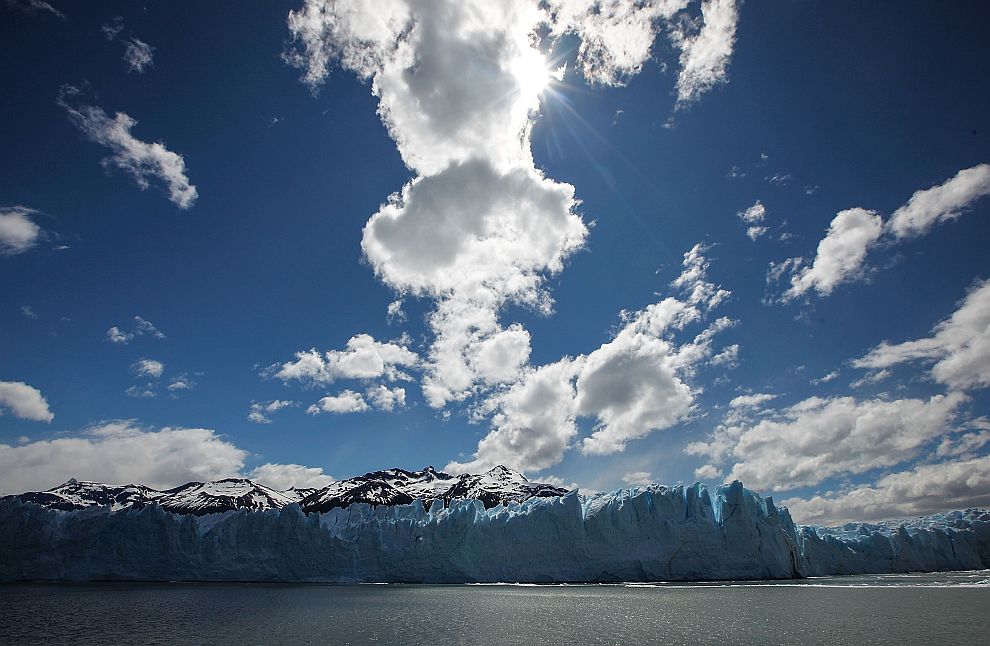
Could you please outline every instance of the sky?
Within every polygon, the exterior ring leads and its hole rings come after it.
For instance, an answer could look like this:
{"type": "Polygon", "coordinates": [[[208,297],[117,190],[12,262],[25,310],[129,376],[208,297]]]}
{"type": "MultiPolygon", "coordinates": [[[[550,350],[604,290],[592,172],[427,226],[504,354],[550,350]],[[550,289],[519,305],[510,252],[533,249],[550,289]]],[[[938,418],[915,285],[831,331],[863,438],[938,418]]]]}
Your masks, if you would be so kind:
{"type": "Polygon", "coordinates": [[[314,486],[388,467],[480,472],[502,463],[538,480],[588,492],[643,484],[741,481],[789,507],[798,522],[867,521],[990,504],[990,143],[990,59],[985,33],[990,7],[974,0],[944,4],[711,0],[301,1],[277,3],[106,2],[92,7],[54,0],[4,0],[0,5],[0,272],[0,494],[49,488],[71,478],[164,487],[236,475],[277,487],[314,486]]]}

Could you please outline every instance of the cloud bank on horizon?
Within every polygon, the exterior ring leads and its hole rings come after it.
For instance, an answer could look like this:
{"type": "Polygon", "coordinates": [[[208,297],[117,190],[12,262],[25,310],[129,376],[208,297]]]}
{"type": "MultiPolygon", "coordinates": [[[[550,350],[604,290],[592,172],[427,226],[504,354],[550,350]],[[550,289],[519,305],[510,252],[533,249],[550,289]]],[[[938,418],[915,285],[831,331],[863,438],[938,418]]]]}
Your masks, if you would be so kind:
{"type": "MultiPolygon", "coordinates": [[[[711,119],[704,102],[728,85],[747,16],[737,0],[534,0],[421,2],[417,0],[305,0],[287,16],[283,62],[298,72],[312,102],[322,101],[337,70],[358,79],[377,104],[377,115],[408,173],[405,180],[369,198],[380,206],[363,214],[358,254],[389,297],[380,321],[333,323],[336,348],[313,327],[275,363],[260,361],[251,372],[260,385],[297,390],[293,395],[263,394],[245,397],[234,415],[256,432],[287,428],[284,419],[332,425],[355,416],[426,414],[441,425],[458,418],[468,421],[467,445],[445,464],[449,472],[477,472],[501,464],[564,483],[550,471],[564,469],[609,486],[641,484],[665,472],[638,447],[684,463],[678,479],[739,480],[756,489],[783,493],[798,519],[826,521],[939,511],[947,505],[985,504],[990,472],[985,390],[990,384],[990,285],[985,274],[970,276],[953,312],[932,312],[923,332],[892,339],[881,329],[803,384],[738,376],[756,359],[740,331],[762,318],[764,336],[778,333],[766,319],[785,307],[807,312],[891,269],[890,256],[985,208],[990,190],[990,165],[966,160],[953,175],[914,180],[915,191],[893,211],[854,201],[823,212],[833,216],[813,254],[802,255],[774,195],[793,183],[808,200],[828,191],[780,167],[763,152],[745,171],[733,161],[726,183],[764,176],[759,195],[739,192],[725,218],[748,249],[713,235],[689,240],[671,234],[662,246],[680,261],[675,277],[641,296],[625,290],[603,338],[567,338],[548,353],[535,330],[556,316],[555,290],[581,256],[602,254],[594,236],[600,216],[582,201],[598,188],[534,154],[535,130],[553,109],[580,110],[569,89],[610,97],[639,97],[650,76],[670,75],[669,106],[658,105],[635,127],[675,131],[690,119],[711,119]],[[761,254],[762,313],[739,306],[753,292],[743,275],[718,269],[736,255],[761,254]],[[588,475],[598,464],[621,469],[607,481],[588,475]],[[847,371],[857,377],[842,390],[847,371]]],[[[281,488],[331,482],[322,468],[303,466],[309,455],[249,467],[260,455],[290,455],[274,447],[257,454],[246,432],[128,421],[92,422],[106,414],[92,410],[73,436],[0,443],[0,490],[46,487],[72,476],[169,487],[181,481],[247,475],[281,488]]],[[[110,152],[100,163],[111,178],[121,170],[141,190],[158,185],[176,212],[199,212],[201,194],[224,199],[204,157],[145,138],[144,112],[134,108],[109,114],[101,106],[129,105],[64,81],[54,103],[78,134],[110,152]]],[[[188,355],[173,358],[173,348],[196,329],[172,318],[158,326],[122,307],[93,335],[122,358],[132,405],[189,396],[204,381],[188,355]]],[[[169,74],[169,39],[147,28],[150,44],[129,33],[122,17],[101,17],[93,34],[124,49],[125,71],[144,83],[169,74]]],[[[4,263],[30,259],[52,237],[33,206],[0,206],[0,254],[4,263]]],[[[43,372],[0,383],[0,409],[21,420],[52,423],[47,397],[51,380],[43,372]]],[[[146,130],[172,138],[169,121],[151,115],[146,130]]],[[[343,452],[375,446],[370,434],[341,443],[343,452]]],[[[207,369],[219,377],[232,367],[217,362],[207,369]]],[[[0,202],[34,204],[11,192],[0,202]]],[[[183,272],[180,261],[162,272],[183,272]]]]}

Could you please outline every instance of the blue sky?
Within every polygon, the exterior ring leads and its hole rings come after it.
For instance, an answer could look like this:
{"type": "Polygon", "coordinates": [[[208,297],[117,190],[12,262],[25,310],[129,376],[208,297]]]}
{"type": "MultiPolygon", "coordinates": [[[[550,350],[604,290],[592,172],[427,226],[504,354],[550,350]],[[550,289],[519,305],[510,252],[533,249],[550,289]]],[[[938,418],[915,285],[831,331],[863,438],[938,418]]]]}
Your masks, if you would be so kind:
{"type": "Polygon", "coordinates": [[[990,72],[984,33],[988,10],[982,3],[874,5],[838,2],[531,2],[430,4],[340,2],[248,3],[233,14],[224,5],[104,3],[97,7],[19,0],[0,5],[3,58],[0,176],[0,460],[2,493],[53,486],[70,477],[160,485],[243,474],[280,486],[316,484],[390,466],[480,470],[502,462],[538,478],[589,489],[736,478],[788,502],[798,519],[833,520],[915,514],[990,502],[990,286],[985,244],[990,210],[990,72]]]}

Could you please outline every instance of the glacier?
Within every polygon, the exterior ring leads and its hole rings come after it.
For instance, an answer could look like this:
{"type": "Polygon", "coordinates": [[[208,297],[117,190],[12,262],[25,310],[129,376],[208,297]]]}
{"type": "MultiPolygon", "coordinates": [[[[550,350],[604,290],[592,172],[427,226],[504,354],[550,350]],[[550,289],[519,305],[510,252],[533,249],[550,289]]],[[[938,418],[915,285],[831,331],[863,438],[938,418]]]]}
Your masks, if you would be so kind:
{"type": "Polygon", "coordinates": [[[242,509],[202,515],[172,513],[155,504],[115,510],[109,505],[62,511],[12,497],[0,502],[0,581],[47,580],[259,581],[349,583],[376,582],[437,583],[500,582],[563,583],[781,579],[842,574],[980,569],[990,567],[990,511],[974,509],[898,522],[850,524],[832,528],[796,525],[786,509],[735,482],[715,487],[651,485],[585,497],[574,491],[559,497],[537,497],[487,508],[479,499],[438,500],[391,506],[361,503],[306,514],[297,503],[261,510],[242,509]]]}

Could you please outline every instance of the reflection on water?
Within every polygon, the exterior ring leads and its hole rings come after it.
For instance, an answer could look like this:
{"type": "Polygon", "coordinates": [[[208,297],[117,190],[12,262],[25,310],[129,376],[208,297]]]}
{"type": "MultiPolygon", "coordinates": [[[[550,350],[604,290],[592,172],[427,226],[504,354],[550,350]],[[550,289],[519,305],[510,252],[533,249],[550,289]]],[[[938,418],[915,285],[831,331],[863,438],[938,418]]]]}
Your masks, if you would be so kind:
{"type": "Polygon", "coordinates": [[[732,644],[921,643],[938,641],[984,643],[990,624],[990,571],[952,573],[834,577],[778,582],[733,582],[547,586],[506,584],[455,586],[373,585],[347,586],[251,584],[21,584],[0,586],[0,644],[240,644],[367,643],[562,644],[707,643],[732,644]]]}

